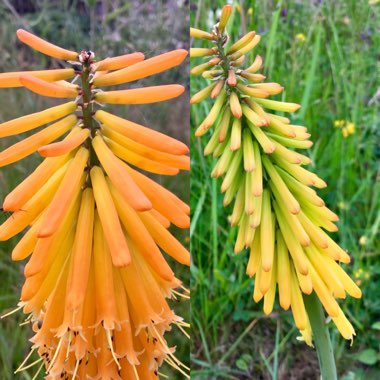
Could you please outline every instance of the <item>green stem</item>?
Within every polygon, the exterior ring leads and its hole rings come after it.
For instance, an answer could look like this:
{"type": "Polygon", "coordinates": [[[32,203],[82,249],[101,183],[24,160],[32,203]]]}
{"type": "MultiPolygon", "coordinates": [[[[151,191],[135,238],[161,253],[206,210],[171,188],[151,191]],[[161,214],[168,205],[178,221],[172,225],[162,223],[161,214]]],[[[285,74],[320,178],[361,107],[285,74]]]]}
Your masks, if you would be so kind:
{"type": "Polygon", "coordinates": [[[306,309],[310,322],[313,334],[313,338],[318,356],[322,380],[337,380],[336,365],[329,333],[325,320],[325,315],[321,303],[314,291],[311,295],[304,295],[304,300],[306,309]]]}

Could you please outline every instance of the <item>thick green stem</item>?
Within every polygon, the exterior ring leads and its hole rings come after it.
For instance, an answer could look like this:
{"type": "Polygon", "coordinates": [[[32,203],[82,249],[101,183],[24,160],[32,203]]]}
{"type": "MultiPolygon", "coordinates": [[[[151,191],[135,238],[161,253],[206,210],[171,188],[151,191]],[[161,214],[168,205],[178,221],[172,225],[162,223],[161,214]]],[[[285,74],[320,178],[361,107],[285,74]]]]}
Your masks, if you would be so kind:
{"type": "Polygon", "coordinates": [[[304,295],[304,299],[305,305],[310,322],[313,334],[313,338],[317,353],[319,362],[322,380],[337,380],[336,365],[329,333],[325,320],[324,312],[321,303],[314,291],[311,295],[304,295]]]}

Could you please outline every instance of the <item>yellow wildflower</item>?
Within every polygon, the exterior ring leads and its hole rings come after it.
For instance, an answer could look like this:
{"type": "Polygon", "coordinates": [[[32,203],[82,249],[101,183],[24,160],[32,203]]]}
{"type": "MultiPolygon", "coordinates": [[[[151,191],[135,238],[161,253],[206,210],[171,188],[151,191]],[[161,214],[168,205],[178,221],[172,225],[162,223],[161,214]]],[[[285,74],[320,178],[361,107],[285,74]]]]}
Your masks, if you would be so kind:
{"type": "Polygon", "coordinates": [[[302,43],[305,42],[306,38],[306,36],[302,33],[298,33],[297,35],[296,33],[295,39],[300,42],[302,43]]]}

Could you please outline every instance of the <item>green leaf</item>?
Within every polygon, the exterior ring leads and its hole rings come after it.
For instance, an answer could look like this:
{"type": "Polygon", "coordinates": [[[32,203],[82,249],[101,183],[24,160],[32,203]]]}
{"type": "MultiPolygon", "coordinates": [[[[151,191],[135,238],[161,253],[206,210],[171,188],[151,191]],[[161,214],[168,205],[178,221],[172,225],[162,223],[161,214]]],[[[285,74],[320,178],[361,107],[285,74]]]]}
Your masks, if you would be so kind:
{"type": "Polygon", "coordinates": [[[236,361],[236,365],[240,370],[247,371],[249,370],[248,365],[244,359],[240,358],[236,361]]]}
{"type": "Polygon", "coordinates": [[[371,327],[376,330],[380,330],[380,321],[378,321],[374,323],[371,327]]]}
{"type": "Polygon", "coordinates": [[[368,365],[372,365],[376,364],[379,359],[377,354],[375,350],[373,349],[366,349],[357,354],[357,360],[363,363],[368,365]]]}

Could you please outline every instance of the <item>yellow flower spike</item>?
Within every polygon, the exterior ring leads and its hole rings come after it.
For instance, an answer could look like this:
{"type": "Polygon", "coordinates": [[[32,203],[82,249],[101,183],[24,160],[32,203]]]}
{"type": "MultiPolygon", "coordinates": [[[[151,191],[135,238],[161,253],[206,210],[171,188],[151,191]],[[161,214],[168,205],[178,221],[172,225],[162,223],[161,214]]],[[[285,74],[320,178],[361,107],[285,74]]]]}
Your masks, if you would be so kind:
{"type": "Polygon", "coordinates": [[[86,167],[89,154],[88,150],[84,148],[80,148],[71,163],[57,191],[46,212],[43,223],[38,234],[39,237],[47,237],[52,235],[56,231],[60,224],[63,216],[67,213],[67,205],[70,201],[76,192],[80,189],[85,167],[86,167]]]}
{"type": "Polygon", "coordinates": [[[156,218],[152,215],[151,211],[139,213],[139,216],[148,230],[150,234],[159,246],[169,255],[179,262],[186,265],[190,266],[190,253],[174,238],[156,218]]]}
{"type": "Polygon", "coordinates": [[[110,178],[112,182],[124,198],[135,209],[141,211],[152,209],[152,204],[143,193],[138,186],[133,180],[123,166],[122,161],[113,154],[100,135],[97,135],[92,141],[92,145],[105,171],[110,178]]]}
{"type": "Polygon", "coordinates": [[[126,231],[139,249],[148,263],[164,280],[169,281],[173,280],[174,274],[165,260],[157,246],[137,214],[120,195],[108,179],[108,186],[110,189],[112,197],[120,219],[126,231]]]}
{"type": "Polygon", "coordinates": [[[113,130],[107,126],[103,125],[102,128],[102,134],[112,140],[116,142],[128,150],[136,153],[143,156],[148,159],[159,162],[166,165],[174,167],[179,169],[188,170],[190,169],[190,160],[188,156],[180,155],[175,155],[157,150],[151,148],[146,146],[147,145],[140,144],[129,138],[113,130]]]}
{"type": "Polygon", "coordinates": [[[111,114],[102,110],[98,110],[95,114],[96,118],[113,130],[141,144],[143,144],[154,149],[168,153],[179,155],[185,154],[189,152],[189,148],[181,142],[175,139],[156,131],[111,114]]]}
{"type": "Polygon", "coordinates": [[[143,104],[159,102],[171,99],[180,96],[184,91],[184,87],[180,85],[174,84],[172,85],[166,85],[156,86],[126,90],[103,92],[99,92],[95,94],[95,100],[102,103],[117,104],[143,104]]]}
{"type": "Polygon", "coordinates": [[[234,117],[240,119],[242,116],[242,108],[239,99],[237,95],[234,91],[232,91],[229,97],[230,107],[231,112],[234,117]]]}
{"type": "Polygon", "coordinates": [[[97,72],[107,70],[117,70],[125,68],[135,64],[144,60],[145,58],[144,54],[140,52],[136,52],[134,53],[128,54],[120,56],[109,58],[96,62],[95,66],[97,72]]]}
{"type": "Polygon", "coordinates": [[[88,188],[83,191],[74,242],[72,250],[71,266],[68,282],[68,291],[66,297],[66,305],[70,310],[77,311],[84,301],[90,268],[93,233],[95,204],[92,189],[88,188]]]}
{"type": "Polygon", "coordinates": [[[201,39],[212,40],[214,39],[214,35],[210,33],[194,28],[190,28],[190,37],[193,38],[197,38],[201,39]]]}
{"type": "Polygon", "coordinates": [[[18,29],[16,33],[19,40],[34,49],[44,54],[58,59],[67,60],[78,60],[78,53],[61,48],[38,37],[22,29],[18,29]]]}
{"type": "Polygon", "coordinates": [[[55,192],[59,186],[67,168],[66,164],[55,172],[49,179],[26,203],[21,206],[24,208],[16,210],[0,227],[0,240],[7,240],[14,236],[23,230],[37,218],[38,216],[49,203],[53,197],[55,192]]]}
{"type": "Polygon", "coordinates": [[[180,49],[168,52],[135,64],[120,70],[113,72],[94,78],[93,84],[96,86],[107,86],[125,83],[137,80],[165,71],[182,63],[188,53],[186,50],[180,49]]]}
{"type": "Polygon", "coordinates": [[[224,89],[223,88],[215,103],[208,115],[202,123],[198,128],[196,132],[196,136],[201,136],[213,125],[221,110],[224,105],[226,98],[226,93],[224,89]]]}
{"type": "Polygon", "coordinates": [[[0,154],[0,167],[16,162],[31,154],[44,145],[47,144],[61,136],[74,126],[77,121],[77,117],[74,115],[70,115],[65,118],[55,123],[35,134],[19,142],[4,150],[0,154]]]}
{"type": "Polygon", "coordinates": [[[215,83],[212,83],[192,96],[190,100],[190,104],[196,104],[202,101],[211,95],[211,94],[217,83],[218,82],[213,82],[215,83]]]}
{"type": "Polygon", "coordinates": [[[38,153],[43,157],[54,157],[63,155],[69,153],[73,150],[78,147],[86,141],[90,135],[90,131],[87,129],[80,129],[78,128],[77,132],[66,138],[62,141],[43,146],[38,149],[38,153]]]}
{"type": "Polygon", "coordinates": [[[231,5],[225,5],[222,9],[222,10],[219,23],[218,24],[218,29],[219,33],[223,33],[227,23],[231,15],[233,10],[233,6],[231,5]]]}
{"type": "Polygon", "coordinates": [[[190,51],[190,56],[191,58],[200,57],[210,56],[215,54],[216,53],[216,49],[214,48],[191,48],[190,51]]]}
{"type": "Polygon", "coordinates": [[[124,236],[117,212],[108,186],[102,170],[101,168],[94,166],[90,172],[97,209],[106,241],[112,257],[113,264],[117,267],[124,267],[130,264],[131,258],[128,246],[124,236]]]}
{"type": "Polygon", "coordinates": [[[270,193],[268,189],[264,189],[262,197],[262,213],[260,227],[261,244],[262,260],[262,268],[266,273],[272,269],[274,258],[274,238],[273,234],[274,230],[274,226],[271,211],[271,206],[270,193]]]}
{"type": "Polygon", "coordinates": [[[252,40],[255,36],[255,31],[250,31],[252,32],[249,32],[241,38],[236,42],[228,49],[227,54],[231,54],[240,49],[250,42],[252,41],[252,40]]]}
{"type": "Polygon", "coordinates": [[[240,119],[235,119],[232,124],[230,146],[231,151],[235,151],[239,149],[240,149],[241,143],[241,138],[242,128],[240,119]]]}
{"type": "Polygon", "coordinates": [[[255,58],[255,59],[251,65],[252,66],[250,66],[244,70],[244,72],[252,74],[256,73],[262,66],[263,62],[262,57],[258,55],[255,58]]]}
{"type": "Polygon", "coordinates": [[[30,75],[32,76],[48,82],[53,82],[68,79],[74,77],[75,73],[74,69],[69,68],[67,69],[60,69],[48,70],[32,71],[14,72],[4,73],[0,73],[0,88],[18,87],[22,87],[23,85],[20,80],[20,76],[25,75],[30,75]]]}
{"type": "Polygon", "coordinates": [[[69,102],[64,104],[57,106],[35,113],[28,115],[9,121],[0,124],[0,137],[5,137],[25,132],[33,129],[63,117],[75,111],[78,105],[74,102],[69,102]]]}

